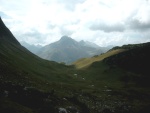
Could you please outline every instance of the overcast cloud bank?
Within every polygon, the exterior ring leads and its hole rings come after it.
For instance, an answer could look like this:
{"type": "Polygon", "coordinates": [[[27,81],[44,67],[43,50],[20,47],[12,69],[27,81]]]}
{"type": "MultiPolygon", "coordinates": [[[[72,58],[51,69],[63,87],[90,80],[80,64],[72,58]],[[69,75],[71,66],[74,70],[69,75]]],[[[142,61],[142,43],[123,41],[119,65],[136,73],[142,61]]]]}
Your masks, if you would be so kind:
{"type": "Polygon", "coordinates": [[[20,41],[25,41],[31,44],[40,44],[45,45],[53,42],[59,40],[62,35],[67,35],[78,41],[83,40],[94,42],[100,46],[115,45],[120,45],[130,43],[140,43],[150,41],[150,0],[11,0],[13,1],[0,0],[0,15],[6,24],[16,37],[20,41]]]}

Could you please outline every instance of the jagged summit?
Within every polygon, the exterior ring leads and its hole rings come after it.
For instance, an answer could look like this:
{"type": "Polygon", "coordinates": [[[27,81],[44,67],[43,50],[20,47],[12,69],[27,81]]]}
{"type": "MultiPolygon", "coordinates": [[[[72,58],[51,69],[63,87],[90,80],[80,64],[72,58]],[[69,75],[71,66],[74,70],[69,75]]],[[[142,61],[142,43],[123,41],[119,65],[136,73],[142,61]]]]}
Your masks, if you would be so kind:
{"type": "Polygon", "coordinates": [[[9,42],[19,45],[21,44],[16,40],[16,39],[11,32],[5,25],[0,16],[0,43],[9,42]]]}
{"type": "Polygon", "coordinates": [[[82,44],[79,42],[75,40],[70,37],[66,36],[62,36],[59,41],[50,44],[40,49],[36,54],[40,57],[45,59],[54,61],[59,62],[65,62],[66,64],[70,64],[78,59],[82,58],[89,57],[99,54],[103,52],[101,49],[97,48],[93,48],[90,44],[90,47],[89,44],[85,45],[87,44],[82,44]]]}
{"type": "Polygon", "coordinates": [[[65,35],[61,37],[61,40],[67,39],[71,39],[71,38],[65,35]]]}
{"type": "Polygon", "coordinates": [[[60,40],[60,41],[64,41],[73,40],[72,38],[65,35],[66,36],[62,36],[60,40]]]}
{"type": "Polygon", "coordinates": [[[65,46],[69,45],[72,46],[70,45],[74,45],[78,43],[78,42],[70,37],[66,36],[62,36],[60,40],[57,42],[60,44],[67,45],[65,46]]]}

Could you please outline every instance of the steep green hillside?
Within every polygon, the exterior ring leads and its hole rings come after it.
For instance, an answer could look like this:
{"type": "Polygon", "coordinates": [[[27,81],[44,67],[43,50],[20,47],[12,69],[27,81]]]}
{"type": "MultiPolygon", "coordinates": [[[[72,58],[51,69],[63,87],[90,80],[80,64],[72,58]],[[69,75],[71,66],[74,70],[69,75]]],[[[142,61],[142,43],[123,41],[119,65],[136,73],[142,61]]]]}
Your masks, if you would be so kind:
{"type": "MultiPolygon", "coordinates": [[[[130,111],[123,111],[128,113],[133,112],[137,113],[144,112],[148,113],[150,110],[148,106],[150,106],[150,78],[150,74],[148,65],[150,64],[150,59],[149,61],[150,55],[150,43],[145,43],[143,44],[134,45],[130,45],[130,47],[125,48],[119,47],[119,49],[126,49],[125,51],[119,52],[116,54],[110,54],[112,55],[106,57],[102,60],[101,60],[94,62],[82,70],[80,70],[80,74],[85,76],[83,76],[85,80],[90,80],[91,84],[91,87],[100,88],[93,92],[97,95],[100,93],[97,91],[102,90],[106,93],[102,96],[102,97],[106,96],[107,100],[109,98],[111,102],[114,99],[120,99],[118,100],[123,101],[132,108],[128,110],[130,111]]],[[[113,51],[118,50],[118,48],[110,51],[108,53],[113,51]]],[[[102,57],[101,55],[97,57],[102,57]]],[[[102,93],[102,91],[100,95],[104,94],[102,93]]],[[[116,113],[120,113],[121,111],[120,111],[116,113]]]]}
{"type": "MultiPolygon", "coordinates": [[[[40,58],[36,56],[30,52],[22,46],[20,44],[6,27],[5,24],[4,26],[1,20],[1,26],[2,26],[0,30],[1,30],[0,35],[0,60],[1,58],[0,64],[0,68],[2,79],[7,79],[8,81],[10,80],[15,82],[15,81],[19,80],[19,83],[21,79],[22,81],[22,84],[27,84],[27,82],[23,82],[27,80],[29,84],[31,84],[30,83],[35,85],[32,81],[34,80],[32,79],[37,79],[37,82],[41,82],[42,81],[44,82],[48,80],[54,81],[57,77],[55,76],[61,76],[64,72],[63,70],[61,74],[57,72],[61,72],[61,70],[66,69],[67,69],[67,66],[53,62],[47,61],[40,58]],[[17,78],[19,77],[20,79],[17,78]],[[31,83],[30,81],[31,79],[31,83]]],[[[39,86],[41,85],[39,84],[38,84],[39,86]]],[[[57,80],[59,80],[58,78],[57,80]]],[[[37,83],[36,84],[37,86],[37,83]]]]}
{"type": "MultiPolygon", "coordinates": [[[[125,70],[128,71],[133,72],[131,73],[135,73],[139,76],[135,76],[137,77],[135,78],[138,83],[144,85],[145,83],[145,86],[150,87],[150,82],[149,84],[150,78],[150,73],[149,68],[150,70],[149,66],[150,62],[150,44],[149,42],[147,43],[132,45],[127,45],[122,47],[125,48],[123,47],[129,48],[129,50],[115,55],[109,57],[103,60],[107,63],[107,64],[120,67],[125,70]]],[[[131,77],[126,77],[126,79],[131,79],[131,77]]]]}
{"type": "Polygon", "coordinates": [[[150,51],[149,53],[150,48],[150,44],[149,42],[147,43],[138,44],[130,45],[125,45],[121,47],[118,48],[121,48],[128,49],[128,51],[123,52],[119,54],[114,55],[109,57],[104,60],[106,62],[109,64],[113,65],[117,65],[128,70],[140,73],[141,74],[149,74],[149,73],[148,69],[149,70],[148,66],[150,62],[150,51]]]}
{"type": "Polygon", "coordinates": [[[44,60],[38,57],[30,52],[22,46],[20,44],[15,38],[8,28],[5,26],[1,19],[0,20],[0,112],[3,113],[44,113],[51,112],[56,113],[64,109],[60,109],[63,107],[67,107],[66,109],[78,111],[87,111],[87,107],[81,102],[75,98],[73,98],[73,92],[77,90],[81,90],[80,89],[85,86],[78,88],[78,84],[81,80],[82,79],[77,79],[72,75],[76,72],[75,71],[72,67],[65,66],[65,65],[50,61],[44,60]],[[65,97],[69,99],[63,99],[62,95],[63,96],[66,96],[65,97]],[[75,102],[71,99],[76,99],[76,102],[75,102]],[[68,107],[73,105],[73,108],[68,107]],[[83,109],[82,106],[85,106],[83,109]]]}

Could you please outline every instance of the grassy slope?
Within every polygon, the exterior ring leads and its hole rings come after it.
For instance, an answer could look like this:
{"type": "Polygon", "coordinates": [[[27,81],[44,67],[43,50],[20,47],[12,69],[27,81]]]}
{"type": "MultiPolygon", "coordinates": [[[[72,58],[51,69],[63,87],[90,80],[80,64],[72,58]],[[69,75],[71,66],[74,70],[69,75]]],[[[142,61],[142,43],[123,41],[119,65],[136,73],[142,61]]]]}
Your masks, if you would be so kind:
{"type": "MultiPolygon", "coordinates": [[[[31,86],[42,90],[49,91],[55,90],[55,95],[51,95],[51,99],[53,103],[41,102],[41,105],[46,103],[46,106],[41,107],[41,109],[46,109],[56,111],[52,108],[62,107],[66,107],[69,105],[74,106],[78,106],[78,109],[84,113],[89,113],[87,112],[93,113],[102,112],[106,113],[109,111],[113,110],[116,112],[122,112],[119,110],[123,110],[123,113],[130,112],[129,106],[132,106],[133,113],[140,111],[148,106],[148,102],[146,101],[147,97],[147,89],[141,88],[135,88],[135,83],[131,81],[127,83],[123,81],[121,81],[121,77],[128,75],[129,76],[134,75],[134,73],[130,73],[117,67],[112,68],[104,62],[101,61],[92,63],[91,65],[83,70],[75,70],[71,67],[65,66],[54,62],[50,62],[45,60],[43,60],[32,54],[25,49],[17,45],[11,44],[0,44],[0,54],[1,60],[0,64],[1,68],[1,81],[9,82],[10,81],[16,84],[23,85],[31,87],[31,86]],[[46,108],[47,104],[56,105],[51,108],[46,108]],[[124,110],[125,105],[129,110],[124,110]],[[67,98],[67,101],[66,101],[61,98],[67,98]],[[127,99],[132,97],[132,100],[127,99]],[[145,96],[142,99],[141,96],[145,96]],[[84,107],[86,109],[80,109],[84,107]],[[97,103],[96,105],[93,103],[97,103]],[[77,76],[74,75],[77,74],[77,76]]],[[[24,99],[19,104],[18,101],[23,98],[14,101],[7,99],[2,100],[2,108],[3,112],[6,112],[6,109],[18,111],[15,113],[20,113],[20,111],[25,112],[40,112],[38,111],[34,111],[34,106],[23,105],[24,99]],[[5,104],[9,105],[6,108],[5,104]]],[[[35,97],[34,102],[40,97],[35,97]]],[[[39,93],[41,92],[37,92],[36,95],[39,93]]],[[[29,97],[29,102],[31,100],[29,97]]],[[[34,90],[33,93],[34,95],[34,90]]]]}
{"type": "Polygon", "coordinates": [[[65,65],[50,61],[44,60],[32,54],[24,48],[17,45],[12,44],[8,45],[4,44],[1,44],[0,47],[0,56],[1,60],[0,65],[1,76],[2,80],[4,80],[11,81],[16,83],[20,83],[23,85],[33,86],[42,89],[46,89],[48,90],[51,86],[50,84],[56,83],[55,84],[54,86],[59,88],[60,87],[60,83],[69,84],[76,84],[77,79],[73,79],[75,78],[72,76],[75,72],[75,70],[71,67],[65,66],[65,65]]]}
{"type": "MultiPolygon", "coordinates": [[[[23,47],[15,40],[12,41],[12,37],[14,38],[10,32],[9,33],[5,33],[8,30],[4,30],[4,32],[0,32],[0,111],[3,113],[7,112],[22,113],[26,113],[31,112],[37,113],[41,112],[42,113],[46,113],[49,111],[55,111],[52,113],[55,113],[59,106],[70,105],[78,106],[78,105],[70,100],[66,101],[61,98],[63,96],[72,97],[74,92],[84,87],[81,82],[82,81],[84,81],[79,78],[75,78],[73,75],[77,72],[71,67],[69,67],[65,65],[50,61],[44,60],[36,56],[27,50],[23,47]],[[27,87],[30,89],[25,90],[25,87],[27,87]],[[79,81],[81,83],[80,86],[78,85],[79,81]],[[49,106],[47,105],[51,106],[53,107],[47,107],[49,106]],[[4,92],[8,92],[7,96],[7,93],[4,92]],[[55,91],[55,96],[54,94],[55,91]]],[[[84,105],[82,103],[77,100],[75,101],[80,105],[78,109],[83,110],[80,106],[84,105]]]]}
{"type": "Polygon", "coordinates": [[[98,56],[94,56],[91,58],[84,58],[80,59],[72,64],[75,65],[76,68],[78,69],[85,68],[89,66],[94,62],[99,61],[101,61],[105,58],[119,53],[125,51],[125,49],[115,49],[117,50],[113,50],[105,53],[98,56]]]}
{"type": "MultiPolygon", "coordinates": [[[[148,65],[150,62],[150,58],[149,60],[150,54],[149,50],[150,48],[150,43],[145,43],[143,44],[138,44],[138,48],[137,45],[128,45],[131,47],[131,46],[133,47],[129,49],[125,51],[119,52],[118,54],[114,54],[105,58],[102,60],[94,62],[88,67],[84,69],[87,73],[87,77],[94,80],[99,81],[104,80],[105,82],[110,80],[111,81],[118,82],[121,80],[122,81],[128,83],[133,82],[140,86],[139,82],[140,84],[141,83],[141,87],[143,87],[142,85],[146,84],[146,83],[147,80],[147,86],[145,87],[149,87],[150,86],[148,81],[150,80],[149,74],[150,74],[148,65]],[[144,82],[142,82],[142,81],[146,81],[144,82]]],[[[108,51],[108,53],[111,52],[110,53],[114,51],[115,50],[108,51]]],[[[112,82],[109,83],[113,84],[112,82]]],[[[119,48],[122,49],[124,48],[119,48]]],[[[107,54],[106,52],[106,56],[107,54]]]]}
{"type": "MultiPolygon", "coordinates": [[[[110,99],[110,101],[117,98],[118,99],[125,102],[126,103],[131,106],[133,111],[125,111],[128,112],[138,112],[138,113],[142,112],[146,112],[148,113],[150,110],[148,107],[150,104],[149,99],[150,101],[150,86],[149,81],[150,81],[148,65],[150,62],[149,58],[150,56],[149,50],[150,44],[148,43],[144,43],[146,44],[128,45],[114,49],[108,52],[108,53],[119,49],[128,49],[127,51],[123,51],[117,54],[111,55],[105,58],[105,60],[100,60],[91,64],[82,70],[80,70],[80,75],[84,75],[83,78],[90,81],[89,84],[90,82],[89,88],[90,86],[96,89],[96,91],[91,91],[91,93],[98,96],[99,94],[104,98],[110,99]],[[111,90],[109,93],[109,89],[111,90]],[[109,95],[110,97],[107,96],[109,95]]],[[[85,60],[81,60],[79,64],[83,66],[82,61],[86,61],[86,58],[85,60]]],[[[91,62],[89,61],[97,58],[92,58],[89,60],[88,58],[87,61],[91,62]]],[[[88,64],[87,62],[84,64],[88,64]]],[[[101,58],[101,56],[98,57],[101,58]]]]}

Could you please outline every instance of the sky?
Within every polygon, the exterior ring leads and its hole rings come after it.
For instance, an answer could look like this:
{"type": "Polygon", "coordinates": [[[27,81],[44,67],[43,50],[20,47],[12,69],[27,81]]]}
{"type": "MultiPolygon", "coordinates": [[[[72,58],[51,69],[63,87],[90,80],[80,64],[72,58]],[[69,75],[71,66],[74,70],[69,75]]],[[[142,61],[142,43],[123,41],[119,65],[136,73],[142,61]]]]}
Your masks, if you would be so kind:
{"type": "Polygon", "coordinates": [[[116,45],[131,44],[149,42],[150,40],[150,0],[0,0],[0,15],[6,25],[12,32],[16,38],[20,41],[24,41],[30,44],[37,44],[46,45],[59,40],[62,36],[66,35],[78,41],[83,40],[92,42],[97,44],[100,46],[116,45]]]}

